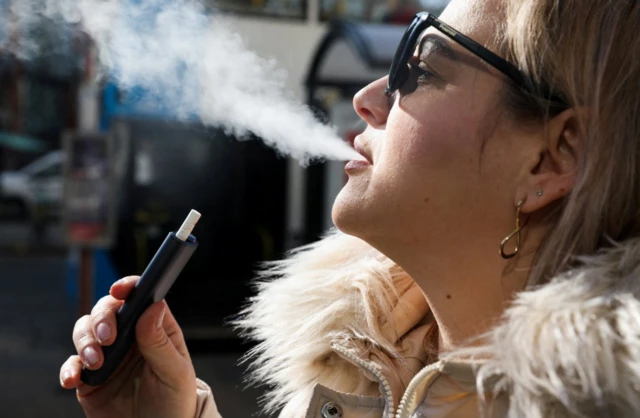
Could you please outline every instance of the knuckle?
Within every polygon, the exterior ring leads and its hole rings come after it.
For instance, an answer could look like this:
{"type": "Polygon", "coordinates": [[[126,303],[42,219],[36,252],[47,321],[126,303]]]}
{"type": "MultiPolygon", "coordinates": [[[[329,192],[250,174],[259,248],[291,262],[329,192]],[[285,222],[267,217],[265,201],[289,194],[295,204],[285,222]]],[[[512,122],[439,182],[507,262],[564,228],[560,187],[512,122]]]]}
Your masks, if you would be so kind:
{"type": "Polygon", "coordinates": [[[81,326],[84,324],[85,324],[90,321],[91,317],[91,315],[84,315],[76,321],[76,327],[81,326]]]}
{"type": "Polygon", "coordinates": [[[106,295],[101,298],[98,301],[95,306],[95,308],[100,309],[105,305],[109,305],[114,300],[110,295],[106,295]]]}
{"type": "Polygon", "coordinates": [[[151,341],[147,344],[146,343],[146,348],[153,350],[160,350],[166,348],[170,343],[170,341],[168,337],[165,333],[161,333],[161,336],[151,341]]]}
{"type": "Polygon", "coordinates": [[[82,317],[76,322],[76,323],[73,330],[73,339],[76,340],[82,337],[87,331],[91,320],[91,316],[87,315],[86,315],[82,317]]]}
{"type": "Polygon", "coordinates": [[[96,342],[93,332],[89,327],[83,327],[83,329],[74,334],[73,340],[76,347],[78,351],[82,351],[86,346],[93,344],[96,342]]]}
{"type": "Polygon", "coordinates": [[[85,347],[95,343],[95,337],[93,336],[93,332],[89,331],[86,332],[78,337],[77,342],[78,347],[85,348],[85,347]]]}
{"type": "Polygon", "coordinates": [[[101,298],[92,309],[91,315],[94,316],[98,313],[110,309],[114,303],[115,299],[112,296],[108,295],[101,298]]]}
{"type": "Polygon", "coordinates": [[[105,307],[105,308],[96,311],[92,316],[91,323],[94,328],[100,323],[104,321],[110,321],[114,317],[115,313],[113,306],[109,308],[105,307]]]}
{"type": "Polygon", "coordinates": [[[134,275],[130,275],[132,276],[127,276],[120,280],[125,283],[128,284],[137,282],[140,278],[140,276],[134,275]]]}
{"type": "Polygon", "coordinates": [[[183,331],[180,326],[176,325],[178,324],[174,324],[171,326],[165,331],[169,339],[177,339],[181,341],[185,340],[184,339],[184,335],[183,331]]]}
{"type": "Polygon", "coordinates": [[[60,371],[61,373],[66,370],[70,369],[74,365],[75,359],[76,357],[77,359],[77,355],[71,355],[62,365],[60,368],[60,371]]]}

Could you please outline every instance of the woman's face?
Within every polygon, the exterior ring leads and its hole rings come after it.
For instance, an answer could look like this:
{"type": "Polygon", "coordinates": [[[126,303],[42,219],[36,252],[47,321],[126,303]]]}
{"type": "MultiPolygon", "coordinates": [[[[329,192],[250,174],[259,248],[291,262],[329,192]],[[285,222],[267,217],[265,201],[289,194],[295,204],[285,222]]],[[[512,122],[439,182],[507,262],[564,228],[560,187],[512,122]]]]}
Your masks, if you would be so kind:
{"type": "MultiPolygon", "coordinates": [[[[376,81],[358,93],[354,100],[355,109],[368,125],[366,131],[355,140],[355,146],[371,161],[370,165],[347,169],[349,180],[335,202],[333,213],[335,225],[344,232],[363,238],[378,247],[398,249],[418,247],[422,250],[452,251],[467,242],[478,246],[478,240],[490,246],[491,254],[495,255],[501,238],[508,234],[514,223],[514,205],[515,181],[521,169],[513,128],[497,116],[499,105],[499,91],[504,82],[502,75],[435,29],[431,28],[425,32],[411,62],[412,70],[407,84],[391,98],[385,97],[386,78],[376,81]]],[[[501,15],[499,1],[471,0],[453,0],[441,16],[442,20],[483,45],[487,45],[494,35],[501,15]]]]}

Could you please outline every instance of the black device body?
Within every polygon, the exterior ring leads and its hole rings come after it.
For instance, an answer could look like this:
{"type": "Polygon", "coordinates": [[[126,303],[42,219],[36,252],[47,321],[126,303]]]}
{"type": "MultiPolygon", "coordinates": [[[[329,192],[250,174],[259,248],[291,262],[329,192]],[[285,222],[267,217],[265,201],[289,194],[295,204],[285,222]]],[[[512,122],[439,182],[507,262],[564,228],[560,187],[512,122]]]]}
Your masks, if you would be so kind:
{"type": "Polygon", "coordinates": [[[177,238],[175,232],[170,232],[143,273],[140,279],[123,305],[116,314],[117,328],[117,335],[116,340],[111,346],[103,346],[104,361],[102,367],[97,370],[90,370],[84,367],[81,373],[81,382],[93,386],[98,386],[104,384],[120,364],[135,342],[135,329],[139,318],[150,305],[163,299],[197,248],[198,243],[195,237],[190,234],[185,242],[177,238]]]}

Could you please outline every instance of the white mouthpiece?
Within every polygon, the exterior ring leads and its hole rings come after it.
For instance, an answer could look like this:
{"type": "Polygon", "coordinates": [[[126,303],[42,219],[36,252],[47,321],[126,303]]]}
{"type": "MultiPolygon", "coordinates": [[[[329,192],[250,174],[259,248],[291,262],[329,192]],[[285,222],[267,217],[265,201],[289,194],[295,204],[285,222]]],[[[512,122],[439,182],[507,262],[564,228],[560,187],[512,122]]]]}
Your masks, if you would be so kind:
{"type": "Polygon", "coordinates": [[[186,219],[183,223],[176,235],[176,237],[185,242],[193,230],[201,215],[200,213],[192,209],[191,211],[186,219]]]}

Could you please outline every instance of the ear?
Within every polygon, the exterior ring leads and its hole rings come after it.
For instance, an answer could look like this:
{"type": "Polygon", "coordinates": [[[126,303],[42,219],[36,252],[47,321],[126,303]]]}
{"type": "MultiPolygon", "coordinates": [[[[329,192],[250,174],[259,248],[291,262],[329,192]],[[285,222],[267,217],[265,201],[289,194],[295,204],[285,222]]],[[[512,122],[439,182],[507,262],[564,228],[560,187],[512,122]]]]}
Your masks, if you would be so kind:
{"type": "Polygon", "coordinates": [[[525,202],[522,207],[523,213],[533,213],[564,197],[573,189],[576,180],[579,149],[582,137],[577,110],[569,109],[549,120],[544,130],[540,132],[540,147],[538,157],[532,159],[517,189],[516,204],[521,200],[525,202]]]}

